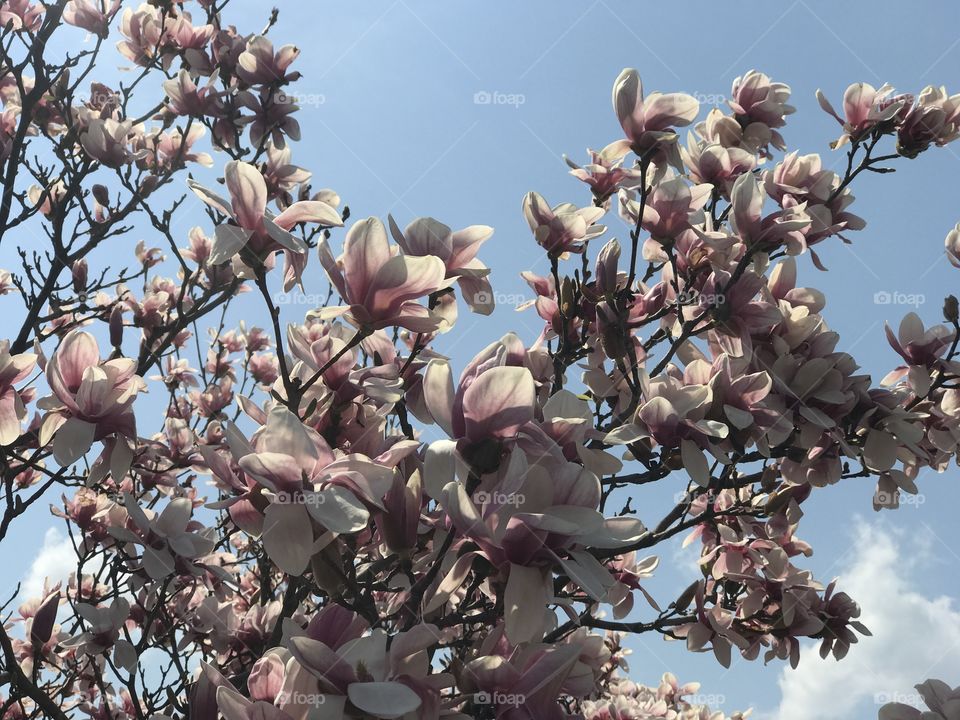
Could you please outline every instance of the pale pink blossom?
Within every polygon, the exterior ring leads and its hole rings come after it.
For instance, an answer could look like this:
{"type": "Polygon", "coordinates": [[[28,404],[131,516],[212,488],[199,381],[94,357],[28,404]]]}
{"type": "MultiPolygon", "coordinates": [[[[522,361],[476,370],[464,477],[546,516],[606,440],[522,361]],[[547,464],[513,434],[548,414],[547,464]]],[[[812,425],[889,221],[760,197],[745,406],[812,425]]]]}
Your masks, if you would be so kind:
{"type": "Polygon", "coordinates": [[[37,406],[46,411],[41,430],[41,443],[46,444],[52,439],[54,456],[61,465],[68,465],[80,459],[89,449],[93,442],[112,436],[124,438],[123,443],[134,442],[137,436],[133,405],[136,395],[147,386],[136,373],[136,361],[128,358],[102,360],[96,339],[87,332],[75,331],[66,336],[47,364],[46,377],[53,394],[39,401],[37,406]]]}
{"type": "Polygon", "coordinates": [[[23,353],[12,355],[9,350],[9,341],[0,341],[0,445],[9,445],[18,439],[23,432],[22,422],[27,413],[21,394],[14,386],[26,378],[32,371],[36,363],[37,355],[32,353],[23,353]]]}
{"type": "Polygon", "coordinates": [[[654,160],[665,160],[676,167],[680,166],[676,150],[676,128],[688,125],[694,120],[699,112],[699,103],[692,96],[681,93],[651,93],[645,97],[639,73],[634,69],[624,69],[617,78],[613,87],[613,107],[631,148],[639,156],[651,155],[654,160]]]}
{"type": "Polygon", "coordinates": [[[341,298],[348,305],[323,309],[314,313],[318,317],[326,319],[342,315],[356,327],[368,333],[378,329],[394,326],[402,327],[415,332],[432,332],[440,326],[442,318],[430,308],[416,301],[446,286],[447,271],[443,259],[433,255],[408,255],[390,247],[385,228],[378,218],[372,217],[357,222],[350,229],[344,242],[343,254],[335,260],[325,239],[320,241],[319,250],[321,263],[341,298]]]}

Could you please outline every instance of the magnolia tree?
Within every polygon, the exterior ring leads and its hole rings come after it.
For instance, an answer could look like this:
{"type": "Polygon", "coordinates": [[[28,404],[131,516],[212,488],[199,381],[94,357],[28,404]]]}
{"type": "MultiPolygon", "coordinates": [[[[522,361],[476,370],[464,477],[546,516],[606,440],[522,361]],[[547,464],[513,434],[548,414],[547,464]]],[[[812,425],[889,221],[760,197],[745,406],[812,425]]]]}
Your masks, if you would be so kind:
{"type": "MultiPolygon", "coordinates": [[[[819,155],[785,151],[790,88],[754,70],[734,80],[729,106],[704,114],[690,95],[645,93],[636,70],[624,70],[613,83],[613,108],[624,133],[570,172],[586,185],[579,201],[552,205],[535,191],[522,198],[522,213],[550,263],[547,276],[524,272],[544,327],[538,338],[506,333],[464,365],[444,357],[445,333],[456,333],[457,313],[493,311],[490,272],[479,257],[491,227],[451,228],[432,218],[351,219],[334,190],[314,190],[311,173],[294,162],[290,141],[298,140],[295,47],[274,42],[276,11],[259,32],[227,24],[224,1],[155,2],[121,10],[119,0],[7,0],[0,4],[2,243],[11,264],[0,276],[4,334],[0,350],[0,437],[3,479],[0,539],[47,507],[66,525],[76,557],[75,572],[27,600],[8,599],[0,628],[0,717],[9,718],[300,720],[306,718],[722,718],[672,675],[649,687],[627,680],[624,641],[631,634],[656,633],[728,665],[733,654],[797,664],[804,637],[839,660],[864,633],[856,601],[802,567],[813,549],[797,535],[806,499],[849,477],[876,478],[875,508],[893,507],[923,469],[945,470],[959,450],[958,300],[948,296],[941,326],[909,314],[888,337],[903,364],[874,385],[827,326],[822,293],[797,284],[798,255],[818,266],[817,243],[845,241],[865,224],[853,211],[852,184],[862,173],[882,173],[960,135],[960,98],[932,86],[910,95],[857,82],[836,108],[821,94],[820,105],[838,121],[845,172],[825,170],[819,155]],[[656,547],[681,536],[700,547],[700,571],[677,597],[656,597],[642,585],[657,569],[656,547]],[[277,298],[295,287],[327,301],[299,315],[277,298]],[[636,500],[652,482],[681,491],[672,508],[636,500]]],[[[920,686],[933,718],[960,718],[960,693],[932,680],[920,686]]],[[[947,259],[960,267],[960,225],[947,236],[947,259]]],[[[921,717],[915,708],[893,705],[881,710],[887,719],[921,717]]]]}

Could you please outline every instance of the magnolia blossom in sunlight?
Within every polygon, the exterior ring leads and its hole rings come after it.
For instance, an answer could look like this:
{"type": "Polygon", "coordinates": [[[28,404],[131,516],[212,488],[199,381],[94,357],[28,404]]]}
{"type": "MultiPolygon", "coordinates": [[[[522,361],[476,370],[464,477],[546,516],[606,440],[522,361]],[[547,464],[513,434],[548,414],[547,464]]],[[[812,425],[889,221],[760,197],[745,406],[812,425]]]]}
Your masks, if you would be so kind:
{"type": "Polygon", "coordinates": [[[22,435],[21,424],[27,413],[21,390],[17,389],[13,386],[27,378],[35,366],[37,358],[36,354],[26,353],[11,355],[8,341],[0,341],[0,445],[9,445],[22,435]]]}
{"type": "Polygon", "coordinates": [[[383,499],[392,481],[393,471],[361,455],[349,455],[337,458],[320,435],[306,427],[282,405],[275,405],[268,414],[265,422],[249,444],[235,429],[229,428],[227,438],[240,469],[275,495],[264,511],[262,538],[266,552],[288,573],[303,573],[311,556],[314,520],[320,527],[320,532],[354,533],[365,527],[369,517],[368,507],[382,507],[383,499]]]}
{"type": "MultiPolygon", "coordinates": [[[[322,200],[300,201],[292,204],[276,216],[267,209],[268,194],[266,182],[259,170],[249,163],[233,161],[225,166],[224,181],[230,196],[228,201],[192,180],[187,183],[202,201],[228,218],[231,222],[216,226],[215,237],[208,261],[212,266],[224,263],[248,248],[256,258],[268,265],[272,264],[274,251],[283,250],[289,264],[298,269],[285,277],[285,289],[290,289],[299,279],[304,265],[290,255],[304,255],[308,249],[303,240],[289,230],[301,223],[315,223],[329,227],[340,227],[344,223],[335,209],[322,200]]],[[[246,264],[241,256],[238,268],[246,264]]]]}
{"type": "Polygon", "coordinates": [[[732,86],[732,98],[727,102],[734,113],[734,117],[743,128],[743,135],[752,138],[758,150],[764,150],[769,143],[779,150],[786,150],[786,144],[784,139],[777,129],[786,125],[786,116],[795,112],[795,108],[787,102],[791,94],[790,87],[783,82],[775,82],[764,73],[753,70],[735,79],[732,86]]]}
{"type": "Polygon", "coordinates": [[[482,225],[475,225],[456,231],[432,218],[419,218],[413,221],[402,231],[391,216],[389,220],[391,233],[404,255],[419,257],[438,257],[445,263],[447,280],[456,280],[461,292],[463,300],[473,311],[485,315],[490,314],[494,308],[493,289],[487,277],[490,271],[476,256],[482,244],[492,236],[493,228],[482,225]]]}
{"type": "Polygon", "coordinates": [[[76,331],[68,334],[46,365],[46,379],[53,394],[38,401],[38,407],[45,411],[40,435],[41,443],[51,442],[57,463],[68,465],[83,457],[95,441],[114,436],[119,440],[116,450],[136,441],[137,434],[133,403],[138,393],[146,389],[146,384],[136,373],[136,361],[128,358],[102,360],[96,339],[88,332],[76,331]]]}
{"type": "Polygon", "coordinates": [[[606,227],[594,224],[605,214],[604,208],[592,207],[579,208],[569,203],[561,203],[551,208],[545,199],[537,192],[529,192],[523,199],[523,214],[536,240],[553,258],[568,253],[582,253],[587,241],[606,232],[606,227]]]}
{"type": "Polygon", "coordinates": [[[615,141],[599,151],[588,150],[591,162],[581,167],[565,156],[565,161],[571,169],[570,174],[589,185],[597,201],[603,202],[621,187],[629,187],[640,182],[642,174],[639,170],[623,167],[628,151],[622,142],[615,141]]]}
{"type": "Polygon", "coordinates": [[[105,0],[70,0],[63,13],[64,22],[84,29],[98,36],[102,39],[106,39],[109,35],[109,25],[121,6],[120,0],[112,0],[108,6],[105,0]]]}
{"type": "Polygon", "coordinates": [[[879,123],[892,119],[902,110],[907,100],[901,97],[891,97],[894,90],[891,85],[885,84],[878,89],[867,83],[859,82],[849,85],[843,96],[843,118],[837,113],[822,91],[817,91],[817,99],[824,111],[833,116],[842,126],[844,131],[840,138],[831,144],[831,148],[838,148],[853,140],[858,140],[866,132],[879,123]]]}
{"type": "Polygon", "coordinates": [[[356,223],[351,227],[344,242],[343,254],[336,260],[324,239],[319,244],[320,261],[340,296],[349,305],[322,309],[316,313],[317,317],[328,318],[343,316],[359,329],[367,332],[396,325],[415,332],[431,332],[440,326],[442,318],[430,308],[416,301],[446,286],[447,270],[443,260],[435,255],[408,255],[390,247],[385,228],[379,219],[372,217],[356,223]]]}
{"type": "Polygon", "coordinates": [[[640,157],[650,156],[658,161],[664,160],[675,167],[681,167],[676,146],[676,127],[683,127],[692,123],[699,113],[699,102],[693,97],[683,93],[651,93],[645,97],[642,83],[638,70],[625,68],[615,80],[612,93],[613,107],[631,149],[640,157]]]}

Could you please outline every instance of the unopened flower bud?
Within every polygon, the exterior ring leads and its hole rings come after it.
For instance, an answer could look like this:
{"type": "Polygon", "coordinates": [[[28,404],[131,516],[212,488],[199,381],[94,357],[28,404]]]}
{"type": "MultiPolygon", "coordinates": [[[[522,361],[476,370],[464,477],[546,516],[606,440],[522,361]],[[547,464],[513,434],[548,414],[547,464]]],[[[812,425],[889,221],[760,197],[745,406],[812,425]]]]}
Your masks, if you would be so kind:
{"type": "Polygon", "coordinates": [[[108,207],[110,202],[109,192],[106,186],[99,184],[95,184],[92,189],[92,193],[95,199],[101,206],[108,207]]]}
{"type": "Polygon", "coordinates": [[[148,195],[154,191],[158,184],[158,180],[156,176],[152,175],[149,175],[141,182],[139,190],[140,194],[144,196],[148,195]]]}
{"type": "Polygon", "coordinates": [[[115,305],[111,313],[109,320],[109,330],[110,342],[113,347],[119,348],[122,342],[123,330],[123,317],[121,305],[115,305]]]}
{"type": "Polygon", "coordinates": [[[85,294],[87,286],[88,274],[88,264],[86,260],[81,258],[74,262],[71,269],[72,273],[72,278],[73,288],[76,293],[81,296],[85,294]]]}
{"type": "Polygon", "coordinates": [[[948,295],[944,301],[943,310],[944,318],[950,322],[957,322],[960,315],[960,308],[958,308],[958,300],[956,296],[952,295],[948,295]]]}
{"type": "Polygon", "coordinates": [[[31,639],[37,646],[41,646],[45,644],[50,640],[56,619],[61,597],[61,593],[58,591],[49,595],[42,603],[34,615],[31,627],[31,639]]]}

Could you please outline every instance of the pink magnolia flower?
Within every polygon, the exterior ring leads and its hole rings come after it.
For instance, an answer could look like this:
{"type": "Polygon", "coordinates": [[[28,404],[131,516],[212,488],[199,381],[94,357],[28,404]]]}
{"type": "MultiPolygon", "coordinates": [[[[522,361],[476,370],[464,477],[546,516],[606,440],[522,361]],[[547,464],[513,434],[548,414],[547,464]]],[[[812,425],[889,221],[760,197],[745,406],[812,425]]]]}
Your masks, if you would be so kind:
{"type": "Polygon", "coordinates": [[[447,280],[456,279],[464,300],[473,311],[486,316],[494,310],[493,290],[487,278],[490,271],[476,256],[480,247],[493,233],[493,228],[483,225],[474,225],[454,232],[447,226],[431,218],[418,218],[401,231],[391,215],[388,220],[393,238],[406,255],[420,257],[436,256],[444,262],[447,280]]]}
{"type": "Polygon", "coordinates": [[[136,149],[137,167],[160,172],[186,167],[187,163],[193,163],[206,167],[213,166],[213,158],[209,153],[193,151],[192,146],[206,134],[206,127],[194,124],[185,135],[178,127],[169,132],[156,131],[135,137],[132,147],[136,149]]]}
{"type": "Polygon", "coordinates": [[[426,406],[435,421],[451,438],[464,441],[464,447],[481,445],[487,441],[500,441],[514,438],[522,427],[533,420],[536,412],[536,385],[531,371],[525,366],[526,350],[517,335],[508,334],[479,353],[464,369],[454,390],[452,372],[448,363],[440,360],[431,360],[424,375],[423,392],[426,406]]]}
{"type": "Polygon", "coordinates": [[[936,88],[928,85],[919,95],[916,102],[905,111],[897,129],[897,149],[900,154],[913,158],[933,144],[942,146],[960,136],[960,94],[950,96],[944,87],[936,88]]]}
{"type": "Polygon", "coordinates": [[[707,279],[701,290],[698,308],[684,308],[698,317],[709,308],[717,326],[713,338],[724,351],[733,357],[748,355],[753,343],[752,337],[758,334],[761,338],[781,320],[782,316],[777,306],[770,302],[761,292],[765,285],[764,278],[754,272],[747,271],[731,286],[731,274],[725,271],[714,271],[707,279]]]}
{"type": "MultiPolygon", "coordinates": [[[[707,184],[690,186],[685,178],[677,177],[657,183],[650,193],[644,206],[641,227],[649,232],[653,240],[665,245],[670,245],[682,233],[691,227],[690,221],[692,215],[703,208],[710,198],[714,186],[707,184]]],[[[636,225],[639,211],[639,203],[629,191],[621,190],[619,197],[620,216],[630,225],[636,225]]]]}
{"type": "Polygon", "coordinates": [[[121,19],[120,32],[126,39],[117,43],[117,49],[124,57],[141,66],[149,65],[155,55],[163,49],[165,29],[163,17],[159,8],[152,6],[147,3],[142,3],[135,11],[129,7],[125,9],[121,19]]]}
{"type": "Polygon", "coordinates": [[[947,234],[945,241],[945,246],[948,259],[954,267],[960,268],[960,222],[947,234]]]}
{"type": "Polygon", "coordinates": [[[637,560],[635,550],[623,555],[613,558],[607,565],[616,581],[615,585],[609,589],[606,599],[613,605],[613,614],[615,619],[621,619],[629,615],[634,606],[634,591],[640,591],[653,608],[657,610],[657,605],[650,594],[640,584],[640,580],[652,577],[655,569],[659,566],[659,557],[651,556],[637,560]]]}
{"type": "Polygon", "coordinates": [[[37,354],[27,353],[11,355],[9,351],[9,341],[3,340],[0,344],[0,446],[11,444],[22,435],[21,423],[27,413],[21,394],[13,386],[26,378],[34,368],[37,358],[37,354]]]}
{"type": "Polygon", "coordinates": [[[141,508],[137,500],[127,492],[123,499],[123,506],[129,515],[124,527],[111,527],[108,532],[120,542],[142,547],[141,563],[146,574],[153,580],[159,580],[174,574],[187,574],[198,576],[204,574],[197,562],[212,551],[216,543],[214,528],[206,528],[198,521],[192,518],[193,502],[188,497],[178,497],[171,500],[161,512],[141,508]]]}
{"type": "Polygon", "coordinates": [[[136,442],[136,428],[133,405],[137,393],[146,389],[144,381],[136,373],[136,361],[127,357],[102,361],[96,339],[87,332],[75,331],[66,336],[48,363],[46,370],[47,381],[54,394],[38,401],[38,407],[47,411],[41,427],[40,442],[45,445],[53,439],[53,453],[58,463],[65,466],[74,463],[86,453],[93,442],[113,436],[125,440],[119,444],[127,448],[126,442],[136,442]]]}
{"type": "Polygon", "coordinates": [[[216,115],[221,109],[221,102],[212,86],[208,85],[202,88],[198,88],[195,81],[189,72],[183,68],[175,78],[164,81],[163,88],[169,100],[166,107],[169,112],[179,116],[198,117],[208,115],[216,115]]]}
{"type": "Polygon", "coordinates": [[[591,162],[581,167],[565,156],[565,161],[571,169],[570,174],[589,185],[594,196],[601,204],[621,187],[632,188],[642,181],[640,170],[622,167],[628,149],[623,142],[617,141],[598,151],[588,150],[591,162]]]}
{"type": "MultiPolygon", "coordinates": [[[[794,246],[793,253],[802,249],[801,245],[810,246],[832,235],[839,234],[846,230],[858,230],[865,227],[865,221],[848,210],[855,199],[848,187],[838,192],[841,180],[837,174],[822,167],[822,160],[818,154],[800,155],[795,152],[787,154],[773,169],[763,173],[764,190],[785,210],[782,214],[764,222],[780,222],[809,219],[809,227],[801,231],[803,240],[793,231],[788,239],[789,246],[794,246]]],[[[816,253],[812,253],[815,265],[819,263],[816,253]]],[[[799,226],[794,226],[790,230],[800,230],[799,226]]]]}
{"type": "Polygon", "coordinates": [[[732,98],[727,102],[737,115],[743,116],[754,122],[761,122],[772,128],[781,127],[785,124],[784,116],[794,113],[795,109],[787,103],[790,96],[790,87],[784,83],[774,82],[766,74],[751,69],[744,75],[735,79],[732,86],[732,98]]]}
{"type": "Polygon", "coordinates": [[[19,292],[16,286],[13,282],[12,274],[8,271],[0,268],[0,297],[13,293],[19,292]]]}
{"type": "Polygon", "coordinates": [[[747,440],[755,440],[776,423],[780,415],[766,407],[763,402],[772,389],[772,379],[766,371],[750,373],[748,362],[743,358],[733,358],[723,353],[710,364],[703,360],[695,360],[687,364],[686,375],[697,382],[708,383],[711,389],[712,406],[708,416],[720,420],[730,428],[730,439],[735,438],[738,445],[747,446],[747,440]]]}
{"type": "Polygon", "coordinates": [[[189,13],[181,10],[175,18],[169,18],[165,28],[166,35],[171,45],[183,51],[184,58],[195,72],[202,74],[209,74],[208,67],[209,61],[206,55],[206,48],[214,36],[216,29],[214,25],[208,24],[196,26],[192,25],[192,18],[189,13]]]}
{"type": "MultiPolygon", "coordinates": [[[[292,149],[288,144],[280,148],[271,142],[267,144],[266,160],[263,170],[263,174],[272,194],[280,194],[289,193],[298,185],[307,183],[312,178],[312,173],[292,163],[292,149]]],[[[340,197],[333,191],[326,188],[317,192],[311,199],[323,201],[335,208],[340,205],[340,197]]]]}
{"type": "Polygon", "coordinates": [[[891,119],[899,113],[905,104],[904,100],[889,97],[893,91],[893,87],[886,83],[878,89],[867,83],[860,82],[849,85],[844,94],[843,101],[844,117],[840,117],[822,91],[818,89],[816,95],[821,108],[836,119],[843,128],[843,133],[838,140],[831,143],[832,148],[842,147],[848,142],[857,140],[877,124],[891,119]]]}
{"type": "MultiPolygon", "coordinates": [[[[707,418],[713,399],[711,385],[694,382],[693,377],[678,377],[679,372],[672,372],[644,381],[643,400],[637,410],[633,423],[626,424],[607,435],[606,442],[619,444],[634,442],[643,438],[650,438],[665,447],[675,447],[687,441],[686,452],[698,452],[697,447],[705,444],[707,438],[724,438],[730,433],[726,423],[707,418]]],[[[702,464],[688,461],[684,465],[689,466],[702,464]]]]}
{"type": "Polygon", "coordinates": [[[556,447],[557,456],[531,444],[532,453],[516,447],[503,467],[482,477],[478,491],[472,491],[454,479],[453,464],[448,463],[453,443],[437,440],[428,450],[426,469],[428,490],[447,514],[454,529],[480,549],[462,556],[429,600],[427,611],[441,607],[461,582],[478,552],[500,571],[505,607],[505,634],[512,644],[540,640],[547,624],[546,607],[552,594],[551,568],[560,566],[575,585],[600,603],[615,584],[614,578],[585,548],[617,548],[635,541],[646,531],[638,519],[629,517],[605,518],[597,509],[601,494],[598,476],[576,463],[565,461],[556,447]]]}
{"type": "Polygon", "coordinates": [[[299,73],[287,73],[288,68],[299,55],[299,49],[292,45],[284,45],[275,52],[271,39],[258,35],[251,38],[247,43],[246,48],[239,56],[237,63],[237,74],[246,82],[251,85],[268,85],[293,81],[299,78],[299,73]]]}
{"type": "Polygon", "coordinates": [[[131,150],[130,141],[137,136],[138,129],[133,126],[132,121],[120,121],[110,118],[90,118],[86,123],[86,128],[80,133],[80,142],[85,152],[92,158],[99,161],[108,167],[119,168],[140,156],[131,150]]]}
{"type": "Polygon", "coordinates": [[[560,257],[567,253],[582,253],[587,241],[602,234],[606,231],[606,226],[594,225],[606,212],[603,208],[592,206],[578,208],[570,203],[562,203],[552,208],[542,196],[535,192],[528,192],[523,200],[522,207],[524,216],[538,244],[548,251],[551,257],[560,257]]]}
{"type": "Polygon", "coordinates": [[[890,346],[907,362],[906,366],[898,367],[884,378],[882,383],[886,385],[895,383],[912,372],[917,373],[926,378],[925,385],[929,386],[929,369],[935,368],[940,362],[941,357],[954,339],[954,330],[942,324],[925,329],[923,322],[916,313],[912,312],[903,317],[896,336],[889,325],[885,325],[886,336],[890,346]]]}
{"type": "Polygon", "coordinates": [[[281,149],[286,148],[286,136],[295,141],[301,138],[300,124],[293,115],[299,108],[293,97],[274,93],[268,88],[262,88],[258,94],[248,91],[243,91],[237,97],[237,103],[253,112],[253,118],[244,118],[249,121],[249,130],[250,142],[255,146],[262,145],[264,137],[269,133],[271,143],[281,149]]]}
{"type": "MultiPolygon", "coordinates": [[[[215,716],[217,708],[226,720],[293,720],[293,717],[277,705],[286,704],[282,692],[285,675],[285,666],[281,654],[282,650],[273,649],[259,659],[254,665],[247,680],[249,699],[235,690],[226,679],[221,676],[216,680],[217,686],[215,692],[216,705],[210,709],[215,716]]],[[[212,674],[212,667],[203,671],[208,674],[212,674]]],[[[191,704],[191,712],[200,710],[191,704]]]]}
{"type": "MultiPolygon", "coordinates": [[[[806,234],[812,222],[807,204],[794,205],[780,212],[776,212],[765,215],[763,211],[765,197],[756,176],[751,173],[743,173],[734,183],[731,190],[731,225],[736,234],[749,246],[754,244],[785,245],[788,253],[792,255],[801,254],[807,247],[806,234]]],[[[831,223],[829,211],[826,211],[827,222],[831,223]]],[[[768,179],[768,185],[773,184],[773,180],[768,179]]]]}
{"type": "Polygon", "coordinates": [[[951,689],[949,685],[939,680],[931,679],[915,686],[929,711],[924,712],[912,706],[897,702],[889,703],[883,706],[879,713],[879,720],[960,720],[960,687],[951,689]]]}
{"type": "Polygon", "coordinates": [[[392,485],[393,470],[358,454],[337,458],[325,440],[314,430],[305,426],[295,415],[277,403],[267,415],[265,424],[255,433],[251,442],[247,442],[233,425],[228,427],[227,440],[240,468],[275,495],[266,508],[262,538],[266,552],[283,571],[298,575],[303,573],[313,554],[314,521],[327,531],[339,534],[355,533],[364,528],[369,520],[368,506],[383,509],[383,498],[392,485]]]}
{"type": "Polygon", "coordinates": [[[14,30],[28,30],[35,33],[39,28],[45,9],[40,3],[32,5],[29,0],[5,0],[0,6],[0,27],[6,27],[9,23],[14,30]]]}
{"type": "Polygon", "coordinates": [[[727,102],[735,114],[735,118],[743,128],[743,136],[758,139],[762,138],[755,146],[764,153],[767,144],[771,144],[779,150],[784,150],[786,145],[781,135],[776,129],[786,125],[785,116],[795,112],[795,108],[787,103],[790,96],[790,87],[784,83],[774,82],[766,74],[751,70],[743,76],[735,79],[732,88],[732,98],[727,102]]]}
{"type": "Polygon", "coordinates": [[[699,103],[692,96],[681,93],[662,94],[658,92],[651,93],[645,98],[639,73],[634,69],[624,69],[614,83],[612,95],[613,107],[632,150],[640,157],[652,152],[656,153],[654,160],[665,160],[675,167],[681,167],[676,147],[676,134],[673,128],[689,125],[696,117],[699,111],[699,103]]]}
{"type": "Polygon", "coordinates": [[[347,701],[366,716],[378,718],[398,718],[423,708],[423,717],[436,717],[439,710],[439,689],[451,683],[452,677],[441,674],[427,676],[427,650],[439,643],[440,631],[435,626],[422,624],[395,635],[388,647],[387,634],[379,628],[368,631],[368,624],[355,614],[336,605],[327,605],[313,617],[305,630],[294,633],[286,643],[295,662],[288,666],[283,696],[290,699],[284,704],[288,711],[302,717],[309,706],[317,704],[309,698],[323,697],[323,706],[340,708],[339,717],[347,701]]]}
{"type": "MultiPolygon", "coordinates": [[[[344,223],[335,209],[323,201],[315,200],[295,202],[277,215],[267,210],[268,190],[263,176],[255,166],[245,162],[231,161],[225,167],[224,178],[230,197],[229,201],[190,179],[187,185],[208,205],[228,217],[231,222],[216,226],[215,237],[209,260],[210,265],[221,264],[247,248],[265,263],[272,262],[273,253],[282,249],[291,263],[291,255],[304,255],[307,250],[306,244],[289,230],[298,224],[308,222],[328,227],[340,227],[344,223]]],[[[304,265],[297,263],[294,275],[285,278],[284,289],[289,290],[298,281],[304,265]]]]}
{"type": "Polygon", "coordinates": [[[368,333],[378,329],[395,326],[422,333],[435,331],[441,324],[443,318],[429,308],[418,303],[417,299],[429,295],[446,286],[447,270],[443,260],[433,255],[415,256],[403,254],[390,247],[385,228],[379,219],[372,217],[353,224],[345,239],[343,254],[335,260],[325,239],[321,239],[318,247],[321,263],[342,298],[349,305],[312,311],[311,315],[325,319],[342,315],[356,327],[368,333]]]}
{"type": "Polygon", "coordinates": [[[19,607],[18,611],[27,622],[25,626],[25,632],[33,643],[41,647],[45,646],[53,639],[55,644],[61,638],[57,638],[55,632],[57,616],[62,597],[59,582],[53,589],[44,589],[44,595],[19,607]]]}
{"type": "Polygon", "coordinates": [[[516,717],[542,718],[546,720],[558,720],[566,715],[557,700],[562,686],[576,665],[578,658],[578,647],[571,645],[553,647],[541,645],[534,651],[517,656],[512,660],[500,655],[484,656],[471,661],[463,669],[466,689],[474,692],[474,698],[482,704],[491,703],[496,707],[497,717],[511,718],[516,717]]]}
{"type": "Polygon", "coordinates": [[[121,6],[120,0],[112,0],[108,7],[107,0],[71,0],[64,10],[62,18],[64,22],[87,30],[103,39],[107,38],[109,34],[109,25],[121,6]]]}
{"type": "Polygon", "coordinates": [[[728,197],[734,182],[739,176],[748,173],[756,167],[757,160],[754,154],[738,147],[726,147],[714,142],[698,141],[692,133],[688,137],[687,147],[681,149],[682,158],[689,171],[690,179],[698,183],[709,183],[722,190],[724,195],[728,197]]]}

